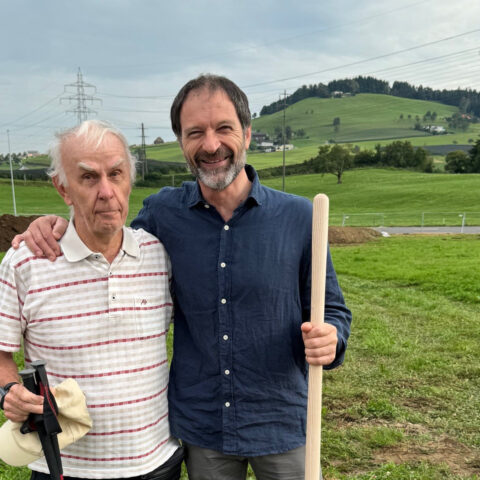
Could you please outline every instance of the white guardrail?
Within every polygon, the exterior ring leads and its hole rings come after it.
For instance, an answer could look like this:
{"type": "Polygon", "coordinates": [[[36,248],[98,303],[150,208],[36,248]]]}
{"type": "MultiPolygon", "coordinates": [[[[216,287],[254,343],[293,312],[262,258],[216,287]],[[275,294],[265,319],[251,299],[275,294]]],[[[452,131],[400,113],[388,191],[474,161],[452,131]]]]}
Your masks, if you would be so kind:
{"type": "Polygon", "coordinates": [[[480,225],[480,212],[419,212],[415,213],[411,212],[395,213],[372,212],[366,213],[356,213],[330,214],[330,222],[332,225],[351,226],[379,227],[410,226],[430,227],[441,226],[455,226],[460,227],[462,232],[465,226],[476,226],[480,225]]]}
{"type": "MultiPolygon", "coordinates": [[[[418,227],[434,227],[451,226],[460,227],[462,233],[465,226],[480,226],[480,212],[428,212],[408,212],[398,213],[376,212],[330,214],[330,224],[338,226],[379,227],[413,226],[418,227]]],[[[53,214],[68,218],[68,212],[64,211],[60,212],[50,212],[34,211],[22,212],[17,210],[17,215],[22,216],[53,214]]],[[[135,216],[137,212],[130,212],[126,223],[129,223],[135,216]]],[[[0,216],[6,214],[13,215],[13,211],[0,211],[0,216]]]]}

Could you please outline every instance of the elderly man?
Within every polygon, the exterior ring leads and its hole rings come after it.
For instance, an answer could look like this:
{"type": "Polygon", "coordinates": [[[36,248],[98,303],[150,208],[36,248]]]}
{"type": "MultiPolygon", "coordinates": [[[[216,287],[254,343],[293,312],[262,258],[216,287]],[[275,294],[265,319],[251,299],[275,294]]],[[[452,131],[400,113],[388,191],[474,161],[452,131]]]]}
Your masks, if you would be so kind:
{"type": "MultiPolygon", "coordinates": [[[[145,200],[144,207],[131,225],[135,228],[143,228],[161,239],[171,257],[175,306],[174,355],[170,372],[169,395],[170,427],[186,446],[186,461],[190,480],[245,479],[248,463],[252,465],[258,480],[304,479],[304,469],[308,363],[333,368],[342,363],[350,330],[351,315],[344,301],[329,254],[327,261],[325,324],[314,328],[310,322],[311,240],[312,205],[306,199],[276,191],[262,186],[254,169],[245,163],[251,136],[251,118],[246,95],[226,77],[203,75],[187,83],[174,100],[171,111],[172,126],[196,182],[186,182],[179,188],[165,188],[145,200]]],[[[35,224],[26,235],[32,249],[54,258],[57,250],[49,225],[58,237],[64,227],[54,218],[49,217],[35,224]]]]}
{"type": "MultiPolygon", "coordinates": [[[[3,402],[6,417],[14,421],[24,421],[30,412],[41,413],[43,399],[31,393],[19,383],[16,365],[12,358],[12,352],[20,350],[23,337],[25,361],[46,360],[48,373],[52,386],[69,377],[76,379],[85,394],[93,428],[85,437],[61,451],[65,478],[111,479],[116,478],[179,479],[183,452],[169,430],[167,400],[168,369],[165,338],[170,324],[172,304],[169,288],[170,264],[164,248],[156,238],[143,230],[124,228],[132,182],[135,177],[135,164],[123,135],[109,125],[96,121],[88,121],[59,135],[51,151],[53,184],[73,213],[68,228],[60,243],[61,256],[55,263],[33,256],[26,246],[7,252],[0,269],[0,385],[10,384],[3,402]]],[[[45,461],[39,460],[30,465],[33,480],[50,479],[45,461]]]]}

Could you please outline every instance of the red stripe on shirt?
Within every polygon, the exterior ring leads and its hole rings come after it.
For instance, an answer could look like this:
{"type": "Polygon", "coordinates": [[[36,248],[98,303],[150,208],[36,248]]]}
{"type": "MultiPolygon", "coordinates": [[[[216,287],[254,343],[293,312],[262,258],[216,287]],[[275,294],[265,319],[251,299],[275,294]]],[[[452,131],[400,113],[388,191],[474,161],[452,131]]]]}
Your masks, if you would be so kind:
{"type": "Polygon", "coordinates": [[[94,462],[103,462],[118,461],[133,460],[143,458],[149,456],[157,450],[163,445],[168,442],[170,437],[160,443],[150,451],[144,454],[136,456],[119,457],[99,458],[82,457],[78,456],[70,455],[63,453],[61,453],[61,457],[94,462]]]}
{"type": "MultiPolygon", "coordinates": [[[[46,259],[46,258],[34,256],[30,256],[32,257],[28,257],[23,260],[15,265],[14,266],[15,269],[33,260],[37,260],[50,261],[46,259]]],[[[63,254],[62,252],[59,256],[59,257],[63,256],[63,254]]]]}
{"type": "Polygon", "coordinates": [[[153,241],[141,243],[140,242],[139,247],[147,246],[155,244],[159,244],[160,243],[157,239],[156,241],[153,241]]]}
{"type": "Polygon", "coordinates": [[[6,318],[13,320],[20,321],[20,317],[14,316],[1,312],[0,311],[0,316],[6,318]]]}
{"type": "Polygon", "coordinates": [[[67,346],[52,346],[40,344],[31,341],[27,339],[24,340],[30,344],[39,348],[47,349],[52,350],[71,350],[87,348],[119,343],[126,343],[138,341],[142,341],[157,338],[163,336],[168,332],[161,332],[163,333],[153,335],[133,338],[125,338],[107,341],[67,346]]]}
{"type": "Polygon", "coordinates": [[[36,319],[30,320],[29,324],[44,322],[49,321],[53,321],[69,319],[87,317],[94,315],[100,315],[110,313],[120,312],[127,311],[141,311],[152,310],[162,308],[169,306],[173,306],[172,302],[168,302],[163,304],[146,307],[123,307],[101,310],[99,311],[87,312],[79,314],[74,314],[62,316],[41,318],[42,319],[36,319]]]}
{"type": "Polygon", "coordinates": [[[156,364],[140,368],[127,370],[123,370],[111,372],[106,372],[94,374],[76,375],[71,375],[59,374],[54,372],[48,371],[47,373],[58,378],[99,378],[109,376],[119,375],[126,374],[135,373],[152,369],[156,368],[168,362],[165,360],[156,364]]]}
{"type": "Polygon", "coordinates": [[[78,281],[63,283],[35,289],[30,290],[26,293],[31,294],[38,293],[50,290],[80,285],[106,281],[108,280],[108,277],[104,277],[100,278],[94,279],[89,279],[78,281]]]}
{"type": "Polygon", "coordinates": [[[0,279],[0,283],[1,283],[13,289],[14,290],[16,290],[16,286],[6,281],[7,280],[0,279]]]}
{"type": "MultiPolygon", "coordinates": [[[[66,288],[73,286],[83,285],[93,283],[107,281],[109,277],[100,277],[102,278],[89,279],[52,285],[36,289],[29,290],[27,294],[33,294],[51,290],[55,289],[66,288]]],[[[137,278],[168,275],[168,272],[147,272],[147,273],[116,275],[111,275],[110,278],[118,278],[122,279],[133,278],[137,278]]]]}
{"type": "Polygon", "coordinates": [[[0,342],[0,346],[8,347],[19,348],[20,348],[20,344],[12,344],[4,342],[0,342]]]}
{"type": "Polygon", "coordinates": [[[87,407],[92,409],[95,408],[105,408],[117,406],[127,405],[139,403],[144,402],[150,400],[159,396],[167,390],[167,387],[161,390],[161,391],[150,396],[123,402],[117,402],[101,404],[91,404],[93,405],[88,404],[87,407]]]}
{"type": "Polygon", "coordinates": [[[114,274],[109,278],[123,278],[121,279],[130,278],[148,277],[155,276],[163,276],[168,274],[168,272],[167,272],[161,271],[163,272],[152,272],[133,274],[114,274]]]}
{"type": "Polygon", "coordinates": [[[92,436],[106,436],[120,434],[130,433],[134,433],[145,430],[158,424],[159,423],[168,416],[168,413],[167,413],[161,417],[157,420],[156,421],[144,426],[134,429],[129,429],[121,430],[110,432],[91,432],[87,433],[87,435],[92,436]]]}

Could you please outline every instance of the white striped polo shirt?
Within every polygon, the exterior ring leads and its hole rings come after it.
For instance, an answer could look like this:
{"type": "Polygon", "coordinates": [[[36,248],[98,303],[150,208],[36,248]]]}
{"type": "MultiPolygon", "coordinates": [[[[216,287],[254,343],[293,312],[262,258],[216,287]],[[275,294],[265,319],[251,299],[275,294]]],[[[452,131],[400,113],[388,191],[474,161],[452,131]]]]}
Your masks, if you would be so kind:
{"type": "MultiPolygon", "coordinates": [[[[88,478],[120,478],[136,476],[152,471],[167,460],[179,445],[169,434],[167,398],[168,372],[166,338],[173,309],[169,288],[170,263],[164,248],[156,238],[143,230],[133,230],[124,227],[122,248],[110,266],[102,254],[91,252],[80,239],[71,222],[61,242],[62,254],[54,263],[34,256],[23,243],[18,250],[9,249],[0,267],[0,350],[12,352],[19,351],[23,337],[26,362],[42,359],[47,362],[46,369],[52,386],[68,378],[76,379],[86,396],[88,409],[93,421],[93,426],[88,435],[61,451],[64,475],[88,478]]],[[[30,465],[33,470],[48,472],[45,461],[40,460],[30,465]]]]}

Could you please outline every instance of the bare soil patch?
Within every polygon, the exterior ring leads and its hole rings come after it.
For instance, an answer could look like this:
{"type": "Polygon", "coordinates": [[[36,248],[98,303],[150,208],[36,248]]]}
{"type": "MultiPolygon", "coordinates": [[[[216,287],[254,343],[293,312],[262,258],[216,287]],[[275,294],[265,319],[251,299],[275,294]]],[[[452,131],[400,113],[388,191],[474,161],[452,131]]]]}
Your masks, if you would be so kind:
{"type": "Polygon", "coordinates": [[[424,462],[437,465],[446,464],[452,473],[462,476],[480,475],[480,457],[476,451],[446,435],[441,435],[431,441],[425,442],[415,442],[414,437],[416,432],[406,428],[405,433],[412,436],[413,441],[381,449],[374,454],[374,461],[377,465],[391,462],[398,464],[424,462]]]}
{"type": "MultiPolygon", "coordinates": [[[[440,434],[431,430],[424,425],[407,422],[403,423],[391,422],[379,419],[352,420],[345,418],[338,423],[339,428],[348,428],[353,424],[366,427],[379,426],[392,428],[402,431],[405,436],[404,441],[395,445],[381,448],[374,451],[371,461],[373,466],[379,466],[387,463],[402,464],[416,464],[420,462],[429,463],[433,465],[447,465],[451,472],[462,477],[468,477],[480,474],[480,455],[478,449],[472,448],[445,434],[440,434]]],[[[365,473],[361,470],[356,473],[365,473]]]]}
{"type": "Polygon", "coordinates": [[[40,216],[15,216],[6,214],[0,216],[0,251],[6,251],[10,248],[12,239],[16,235],[25,231],[33,220],[40,216]]]}
{"type": "Polygon", "coordinates": [[[346,245],[359,244],[374,240],[381,236],[381,233],[371,228],[363,227],[349,227],[329,226],[329,243],[332,245],[346,245]]]}

